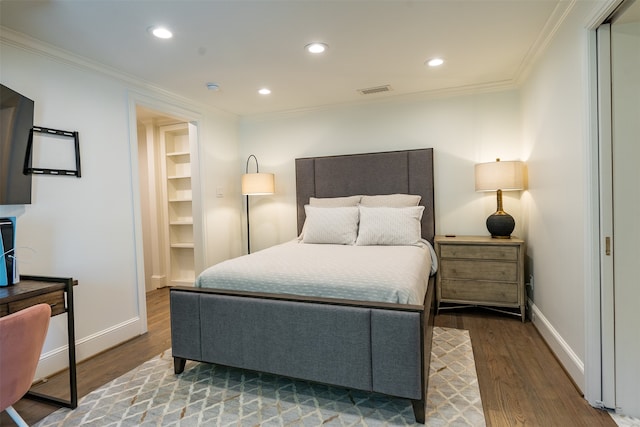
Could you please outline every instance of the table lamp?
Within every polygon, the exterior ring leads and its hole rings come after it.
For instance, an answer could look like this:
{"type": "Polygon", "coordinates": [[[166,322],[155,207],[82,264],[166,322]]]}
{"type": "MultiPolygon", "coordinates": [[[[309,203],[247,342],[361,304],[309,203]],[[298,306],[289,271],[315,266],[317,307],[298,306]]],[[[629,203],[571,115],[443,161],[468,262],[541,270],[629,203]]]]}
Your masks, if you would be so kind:
{"type": "Polygon", "coordinates": [[[503,210],[502,195],[502,191],[516,191],[525,189],[524,170],[524,163],[520,161],[501,161],[497,158],[495,162],[481,163],[475,165],[475,189],[477,192],[484,191],[497,191],[497,211],[488,217],[486,221],[487,228],[493,238],[501,238],[508,239],[515,227],[515,222],[514,218],[503,210]]]}

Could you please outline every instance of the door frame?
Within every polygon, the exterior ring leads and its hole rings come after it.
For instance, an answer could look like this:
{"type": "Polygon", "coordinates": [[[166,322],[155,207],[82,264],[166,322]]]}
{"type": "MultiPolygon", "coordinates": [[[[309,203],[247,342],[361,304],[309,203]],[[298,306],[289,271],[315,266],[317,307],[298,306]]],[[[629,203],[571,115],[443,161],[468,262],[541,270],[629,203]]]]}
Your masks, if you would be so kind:
{"type": "Polygon", "coordinates": [[[613,238],[611,138],[611,106],[610,29],[604,24],[625,0],[608,0],[587,25],[587,52],[588,136],[588,146],[586,152],[586,175],[589,180],[586,193],[587,205],[585,239],[585,264],[586,268],[585,299],[585,384],[584,397],[593,407],[615,409],[615,345],[613,257],[606,255],[606,237],[613,238]]]}
{"type": "Polygon", "coordinates": [[[128,92],[129,114],[129,126],[131,189],[134,223],[134,237],[138,312],[140,319],[140,334],[148,332],[146,301],[142,216],[138,159],[137,106],[144,107],[188,122],[190,130],[194,127],[198,130],[196,138],[190,138],[192,173],[192,187],[194,234],[194,260],[197,274],[204,264],[206,258],[204,241],[205,231],[202,198],[202,183],[200,177],[200,141],[202,114],[168,101],[156,98],[131,90],[128,92]]]}

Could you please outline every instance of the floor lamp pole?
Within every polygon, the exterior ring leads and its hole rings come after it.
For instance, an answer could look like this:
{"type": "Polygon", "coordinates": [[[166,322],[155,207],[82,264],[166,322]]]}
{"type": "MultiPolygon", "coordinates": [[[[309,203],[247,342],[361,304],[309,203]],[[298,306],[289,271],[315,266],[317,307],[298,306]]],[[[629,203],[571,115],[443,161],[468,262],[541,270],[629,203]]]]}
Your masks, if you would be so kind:
{"type": "Polygon", "coordinates": [[[251,252],[250,247],[250,230],[249,211],[249,197],[250,196],[246,195],[246,211],[247,231],[247,246],[248,254],[252,253],[251,252]]]}

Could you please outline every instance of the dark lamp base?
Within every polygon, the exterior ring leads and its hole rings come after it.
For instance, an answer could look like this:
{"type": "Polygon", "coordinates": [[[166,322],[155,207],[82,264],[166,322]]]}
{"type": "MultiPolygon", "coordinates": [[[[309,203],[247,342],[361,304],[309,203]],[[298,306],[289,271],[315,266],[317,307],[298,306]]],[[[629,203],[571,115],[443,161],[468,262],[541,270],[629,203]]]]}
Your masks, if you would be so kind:
{"type": "Polygon", "coordinates": [[[511,234],[515,227],[515,221],[513,217],[507,213],[503,211],[499,211],[487,217],[486,224],[487,228],[493,238],[509,239],[511,234]]]}

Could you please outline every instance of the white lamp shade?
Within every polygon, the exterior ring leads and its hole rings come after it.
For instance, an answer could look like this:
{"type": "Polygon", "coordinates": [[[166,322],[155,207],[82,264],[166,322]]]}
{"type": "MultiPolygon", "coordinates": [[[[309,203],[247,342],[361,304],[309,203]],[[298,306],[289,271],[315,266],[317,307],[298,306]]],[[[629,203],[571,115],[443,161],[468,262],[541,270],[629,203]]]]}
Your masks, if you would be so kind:
{"type": "Polygon", "coordinates": [[[243,174],[241,183],[242,187],[242,195],[264,195],[273,194],[275,186],[274,183],[274,174],[270,173],[250,173],[246,174],[243,174]]]}
{"type": "Polygon", "coordinates": [[[523,190],[525,187],[525,170],[524,163],[520,161],[498,161],[478,164],[475,165],[475,191],[494,191],[499,190],[506,191],[523,190]]]}

